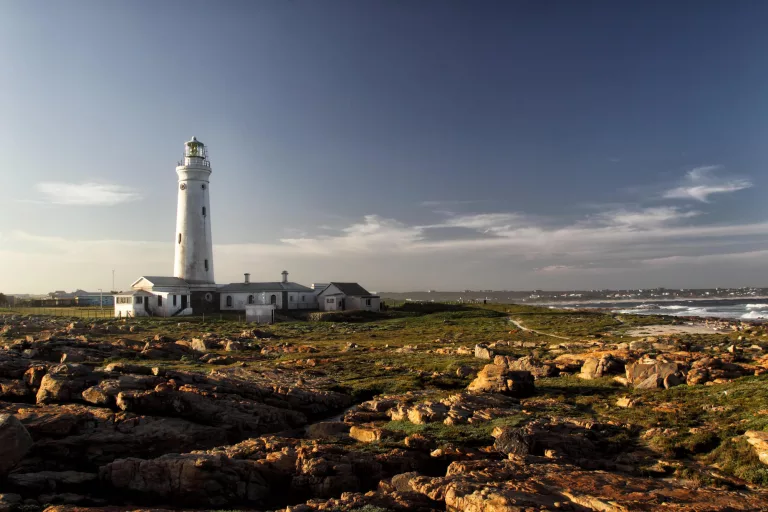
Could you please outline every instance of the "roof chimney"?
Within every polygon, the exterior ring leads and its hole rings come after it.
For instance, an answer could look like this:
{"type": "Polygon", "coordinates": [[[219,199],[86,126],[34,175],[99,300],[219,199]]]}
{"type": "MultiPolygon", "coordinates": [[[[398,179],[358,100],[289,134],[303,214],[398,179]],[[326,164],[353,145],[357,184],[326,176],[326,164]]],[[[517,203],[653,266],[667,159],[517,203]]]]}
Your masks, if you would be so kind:
{"type": "Polygon", "coordinates": [[[288,281],[288,272],[284,270],[283,272],[282,270],[282,281],[283,283],[287,283],[288,281]]]}
{"type": "Polygon", "coordinates": [[[248,284],[249,282],[250,284],[250,273],[244,273],[244,283],[248,284]]]}

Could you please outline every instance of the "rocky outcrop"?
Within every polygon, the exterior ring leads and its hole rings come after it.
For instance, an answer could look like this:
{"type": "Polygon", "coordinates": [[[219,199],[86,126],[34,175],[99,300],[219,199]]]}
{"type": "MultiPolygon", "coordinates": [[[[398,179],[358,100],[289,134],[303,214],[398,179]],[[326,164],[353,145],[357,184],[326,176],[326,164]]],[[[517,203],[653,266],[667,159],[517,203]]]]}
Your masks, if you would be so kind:
{"type": "Polygon", "coordinates": [[[495,439],[494,448],[502,454],[524,460],[529,456],[546,457],[591,469],[604,468],[616,469],[610,459],[619,453],[623,446],[612,439],[628,439],[627,435],[621,435],[625,430],[617,426],[578,420],[553,418],[549,420],[535,420],[522,427],[504,427],[494,432],[495,439]]]}
{"type": "Polygon", "coordinates": [[[768,465],[768,431],[747,431],[744,435],[749,443],[753,446],[756,453],[760,461],[764,464],[768,465]]]}
{"type": "Polygon", "coordinates": [[[480,359],[491,360],[493,357],[493,351],[485,344],[477,344],[474,349],[474,354],[476,358],[480,359]]]}
{"type": "Polygon", "coordinates": [[[657,362],[653,363],[637,363],[626,365],[626,375],[627,381],[637,389],[649,389],[668,388],[685,383],[686,377],[679,365],[676,363],[666,363],[657,362]]]}
{"type": "Polygon", "coordinates": [[[529,371],[514,371],[510,370],[505,366],[491,364],[485,366],[467,388],[469,392],[486,393],[499,393],[517,397],[529,396],[535,392],[534,378],[529,371]]]}
{"type": "Polygon", "coordinates": [[[579,377],[589,380],[615,374],[621,374],[624,370],[624,363],[610,354],[606,354],[599,358],[589,358],[585,360],[580,370],[579,377]]]}
{"type": "Polygon", "coordinates": [[[116,398],[116,405],[123,411],[149,415],[159,415],[177,417],[205,425],[220,427],[240,437],[260,434],[298,427],[306,423],[306,416],[293,410],[275,407],[234,395],[203,391],[192,386],[182,386],[177,391],[167,386],[158,386],[154,391],[121,391],[116,398]]]}
{"type": "Polygon", "coordinates": [[[572,465],[556,463],[528,463],[512,460],[500,461],[481,460],[453,462],[444,477],[413,476],[409,475],[398,482],[400,492],[415,492],[442,504],[447,510],[476,511],[566,510],[583,511],[621,511],[638,510],[668,512],[687,510],[726,512],[762,510],[767,496],[763,493],[744,493],[714,488],[690,487],[668,480],[656,480],[603,471],[588,471],[572,465]]]}
{"type": "Polygon", "coordinates": [[[33,440],[21,422],[14,416],[7,414],[0,414],[0,477],[6,473],[22,460],[33,444],[33,440]]]}
{"type": "Polygon", "coordinates": [[[527,356],[519,358],[515,358],[510,356],[497,356],[494,357],[494,364],[505,366],[511,370],[516,371],[528,371],[535,379],[558,376],[559,370],[556,365],[548,363],[544,363],[531,356],[527,356]]]}

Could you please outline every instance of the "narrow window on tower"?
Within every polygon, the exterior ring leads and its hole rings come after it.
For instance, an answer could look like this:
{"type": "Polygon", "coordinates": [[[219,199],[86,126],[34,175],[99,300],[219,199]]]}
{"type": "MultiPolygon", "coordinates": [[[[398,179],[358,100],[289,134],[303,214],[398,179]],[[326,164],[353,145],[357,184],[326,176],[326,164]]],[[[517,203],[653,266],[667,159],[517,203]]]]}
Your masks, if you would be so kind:
{"type": "Polygon", "coordinates": [[[204,266],[206,271],[208,271],[209,267],[207,258],[204,262],[204,266]]]}
{"type": "Polygon", "coordinates": [[[203,206],[202,209],[202,214],[205,218],[206,214],[206,207],[203,206]]]}
{"type": "Polygon", "coordinates": [[[178,244],[180,244],[182,240],[182,235],[180,232],[178,235],[178,244]]]}

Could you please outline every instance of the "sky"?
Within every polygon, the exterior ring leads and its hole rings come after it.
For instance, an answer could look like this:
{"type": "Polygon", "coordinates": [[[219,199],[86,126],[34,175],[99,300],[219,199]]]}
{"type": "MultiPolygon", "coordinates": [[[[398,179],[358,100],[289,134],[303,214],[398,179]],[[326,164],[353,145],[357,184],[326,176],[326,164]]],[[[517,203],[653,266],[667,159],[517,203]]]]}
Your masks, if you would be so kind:
{"type": "Polygon", "coordinates": [[[768,205],[765,200],[768,155],[767,2],[685,1],[588,1],[312,0],[206,1],[0,0],[0,292],[43,293],[58,290],[113,288],[125,290],[141,275],[172,275],[177,181],[175,169],[185,142],[194,135],[208,146],[211,164],[211,213],[217,283],[240,281],[247,271],[253,281],[277,281],[284,268],[295,282],[357,281],[373,291],[493,289],[550,290],[613,288],[768,286],[768,205]]]}

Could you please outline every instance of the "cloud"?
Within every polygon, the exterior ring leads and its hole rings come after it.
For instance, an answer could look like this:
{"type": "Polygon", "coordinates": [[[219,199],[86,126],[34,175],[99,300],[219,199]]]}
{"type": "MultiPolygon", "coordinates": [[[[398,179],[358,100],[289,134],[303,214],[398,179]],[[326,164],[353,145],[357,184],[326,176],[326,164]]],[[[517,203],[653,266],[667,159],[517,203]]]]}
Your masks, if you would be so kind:
{"type": "Polygon", "coordinates": [[[701,212],[689,210],[684,211],[676,207],[655,207],[636,210],[619,209],[603,212],[593,217],[597,222],[607,225],[621,226],[630,228],[645,229],[661,226],[672,222],[690,218],[700,215],[701,212]]]}
{"type": "Polygon", "coordinates": [[[43,182],[37,184],[35,188],[45,198],[42,202],[60,205],[110,206],[140,200],[141,196],[133,189],[121,185],[90,183],[84,183],[80,184],[59,182],[43,182]]]}
{"type": "Polygon", "coordinates": [[[471,204],[486,203],[491,201],[483,198],[482,200],[441,200],[421,201],[421,206],[431,207],[440,206],[447,206],[466,205],[471,204]]]}
{"type": "Polygon", "coordinates": [[[667,199],[693,199],[704,203],[708,202],[711,195],[733,192],[749,188],[754,185],[748,180],[730,177],[721,177],[715,176],[714,171],[720,169],[720,166],[701,166],[693,169],[687,172],[682,185],[664,192],[663,197],[667,199]]]}

